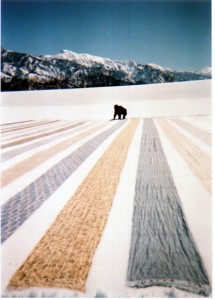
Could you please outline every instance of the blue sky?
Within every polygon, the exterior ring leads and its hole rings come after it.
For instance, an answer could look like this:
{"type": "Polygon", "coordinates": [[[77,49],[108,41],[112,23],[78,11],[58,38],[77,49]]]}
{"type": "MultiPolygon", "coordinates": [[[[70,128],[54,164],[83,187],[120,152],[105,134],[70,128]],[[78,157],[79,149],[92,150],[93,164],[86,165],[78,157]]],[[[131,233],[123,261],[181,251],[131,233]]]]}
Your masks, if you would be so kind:
{"type": "Polygon", "coordinates": [[[198,70],[211,65],[211,0],[205,0],[108,0],[6,0],[2,0],[2,6],[1,10],[2,16],[2,46],[6,49],[38,55],[55,54],[64,49],[71,50],[78,53],[87,53],[117,60],[132,59],[142,63],[153,63],[179,70],[198,70]]]}

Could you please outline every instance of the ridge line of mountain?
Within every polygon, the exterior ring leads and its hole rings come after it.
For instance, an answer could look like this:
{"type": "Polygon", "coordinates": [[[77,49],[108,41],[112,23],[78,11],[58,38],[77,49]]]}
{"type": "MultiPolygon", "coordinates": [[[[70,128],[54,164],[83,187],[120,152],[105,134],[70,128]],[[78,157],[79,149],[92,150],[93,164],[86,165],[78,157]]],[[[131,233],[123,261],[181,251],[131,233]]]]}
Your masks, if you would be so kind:
{"type": "Polygon", "coordinates": [[[64,50],[60,53],[56,55],[37,56],[30,54],[17,52],[1,48],[1,91],[8,91],[32,90],[51,89],[81,88],[94,87],[133,85],[173,82],[211,79],[211,73],[210,69],[205,68],[203,72],[177,71],[162,67],[152,63],[148,64],[140,64],[133,60],[118,61],[87,54],[78,54],[68,50],[64,50]]]}

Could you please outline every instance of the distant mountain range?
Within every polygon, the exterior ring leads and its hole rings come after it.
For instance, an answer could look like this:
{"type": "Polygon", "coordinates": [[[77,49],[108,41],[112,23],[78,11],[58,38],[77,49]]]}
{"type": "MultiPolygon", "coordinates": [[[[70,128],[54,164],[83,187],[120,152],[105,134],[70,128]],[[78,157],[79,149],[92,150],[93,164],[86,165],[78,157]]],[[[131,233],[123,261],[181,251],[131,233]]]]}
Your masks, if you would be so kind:
{"type": "Polygon", "coordinates": [[[59,54],[55,55],[37,56],[30,54],[15,52],[1,48],[1,91],[39,90],[44,89],[55,89],[78,88],[114,86],[134,85],[173,82],[197,80],[211,79],[211,68],[205,68],[199,72],[176,71],[153,64],[141,64],[134,61],[117,61],[106,58],[103,58],[86,54],[77,54],[68,50],[64,50],[59,54]]]}

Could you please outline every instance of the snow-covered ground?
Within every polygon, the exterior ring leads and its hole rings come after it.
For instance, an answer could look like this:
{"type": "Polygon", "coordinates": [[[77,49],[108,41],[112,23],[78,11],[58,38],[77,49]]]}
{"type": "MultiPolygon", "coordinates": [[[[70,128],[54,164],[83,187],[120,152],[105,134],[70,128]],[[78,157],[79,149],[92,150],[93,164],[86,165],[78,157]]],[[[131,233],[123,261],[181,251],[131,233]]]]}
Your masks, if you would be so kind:
{"type": "Polygon", "coordinates": [[[172,116],[207,115],[211,115],[211,80],[205,80],[203,81],[197,81],[177,83],[173,83],[119,87],[112,87],[62,90],[38,91],[10,92],[2,93],[2,123],[26,119],[26,115],[30,119],[97,119],[111,119],[113,116],[113,108],[114,104],[125,106],[128,112],[128,118],[134,118],[172,116]]]}
{"type": "MultiPolygon", "coordinates": [[[[160,118],[165,121],[172,128],[187,138],[194,147],[198,147],[200,155],[197,159],[201,159],[201,153],[211,159],[211,146],[203,141],[200,137],[174,121],[182,121],[200,131],[206,136],[211,133],[211,80],[138,86],[84,89],[19,92],[12,92],[2,93],[2,124],[29,120],[33,120],[29,124],[33,125],[42,120],[61,120],[61,127],[68,125],[71,121],[88,120],[76,134],[71,128],[71,136],[104,123],[105,129],[110,128],[114,122],[108,122],[113,116],[113,104],[124,105],[128,111],[128,124],[134,118],[140,118],[140,122],[135,133],[124,165],[105,229],[100,242],[93,258],[93,263],[86,281],[86,293],[81,293],[68,289],[42,288],[36,287],[20,291],[14,290],[8,292],[7,287],[10,278],[22,264],[42,237],[83,180],[117,135],[125,128],[126,124],[121,127],[104,141],[58,189],[55,193],[28,218],[2,245],[2,296],[31,297],[139,297],[201,297],[197,295],[176,289],[164,287],[133,288],[126,286],[126,276],[129,253],[135,183],[138,161],[138,154],[144,121],[145,118],[152,118],[158,132],[164,152],[171,171],[174,182],[178,192],[187,223],[190,229],[211,283],[212,283],[212,203],[211,194],[206,187],[208,183],[208,178],[201,180],[192,169],[191,163],[184,158],[164,132],[159,122],[160,118]]],[[[103,130],[102,128],[97,131],[85,136],[76,143],[58,153],[32,169],[14,179],[2,188],[2,200],[4,204],[19,192],[54,165],[103,130]]],[[[23,143],[12,145],[2,149],[2,170],[6,171],[36,154],[64,141],[70,137],[56,132],[56,140],[51,140],[47,143],[34,148],[37,140],[27,141],[24,145],[28,146],[30,150],[17,154],[23,147],[23,143]],[[12,157],[6,159],[8,153],[12,157]]],[[[37,134],[40,127],[45,132],[54,130],[55,123],[49,126],[45,124],[12,132],[5,132],[3,145],[10,141],[20,141],[26,133],[32,136],[37,134]]],[[[8,130],[13,127],[24,125],[29,123],[5,124],[4,129],[8,130]]],[[[47,137],[42,137],[37,141],[42,141],[47,137]]]]}

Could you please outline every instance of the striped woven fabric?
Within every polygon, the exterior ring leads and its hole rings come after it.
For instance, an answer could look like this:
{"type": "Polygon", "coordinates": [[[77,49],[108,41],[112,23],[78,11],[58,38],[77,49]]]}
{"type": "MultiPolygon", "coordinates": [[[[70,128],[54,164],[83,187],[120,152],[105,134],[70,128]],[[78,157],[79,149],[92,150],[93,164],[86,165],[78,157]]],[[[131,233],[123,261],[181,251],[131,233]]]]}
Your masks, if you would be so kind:
{"type": "MultiPolygon", "coordinates": [[[[79,291],[80,295],[95,296],[98,291],[104,290],[107,296],[129,297],[136,290],[135,295],[144,295],[147,286],[159,286],[167,289],[172,287],[191,293],[210,295],[211,264],[210,257],[202,244],[199,228],[210,229],[211,190],[211,134],[203,124],[210,124],[210,119],[206,117],[164,118],[105,121],[95,121],[85,120],[77,121],[43,120],[39,121],[29,120],[2,125],[2,200],[1,209],[2,275],[2,296],[19,296],[19,292],[23,290],[22,296],[31,296],[31,289],[35,291],[34,297],[41,296],[40,290],[49,288],[56,292],[59,288],[74,291],[79,291]],[[102,251],[103,244],[108,244],[108,229],[114,231],[112,217],[116,213],[118,197],[123,189],[127,191],[124,195],[124,206],[128,202],[134,203],[129,215],[130,232],[126,235],[125,259],[120,259],[120,253],[108,256],[109,264],[118,258],[124,266],[119,279],[115,278],[114,274],[121,265],[112,268],[108,282],[105,278],[107,271],[95,273],[100,263],[97,257],[103,257],[104,265],[106,258],[102,251]],[[202,194],[202,202],[206,201],[206,208],[201,210],[202,219],[197,221],[192,217],[192,212],[200,216],[198,207],[189,209],[196,199],[196,205],[200,205],[202,194]],[[130,160],[134,163],[134,174],[125,174],[130,160]],[[178,176],[181,171],[191,179],[185,186],[183,179],[178,176]],[[139,154],[132,157],[132,150],[139,154]],[[207,213],[207,221],[204,227],[204,219],[207,213]],[[93,286],[96,293],[90,295],[93,286]],[[189,193],[194,189],[198,193],[189,193]],[[20,250],[17,256],[17,246],[20,250]],[[92,278],[97,274],[97,280],[92,278]]],[[[119,214],[123,213],[124,209],[121,203],[119,214]]]]}

